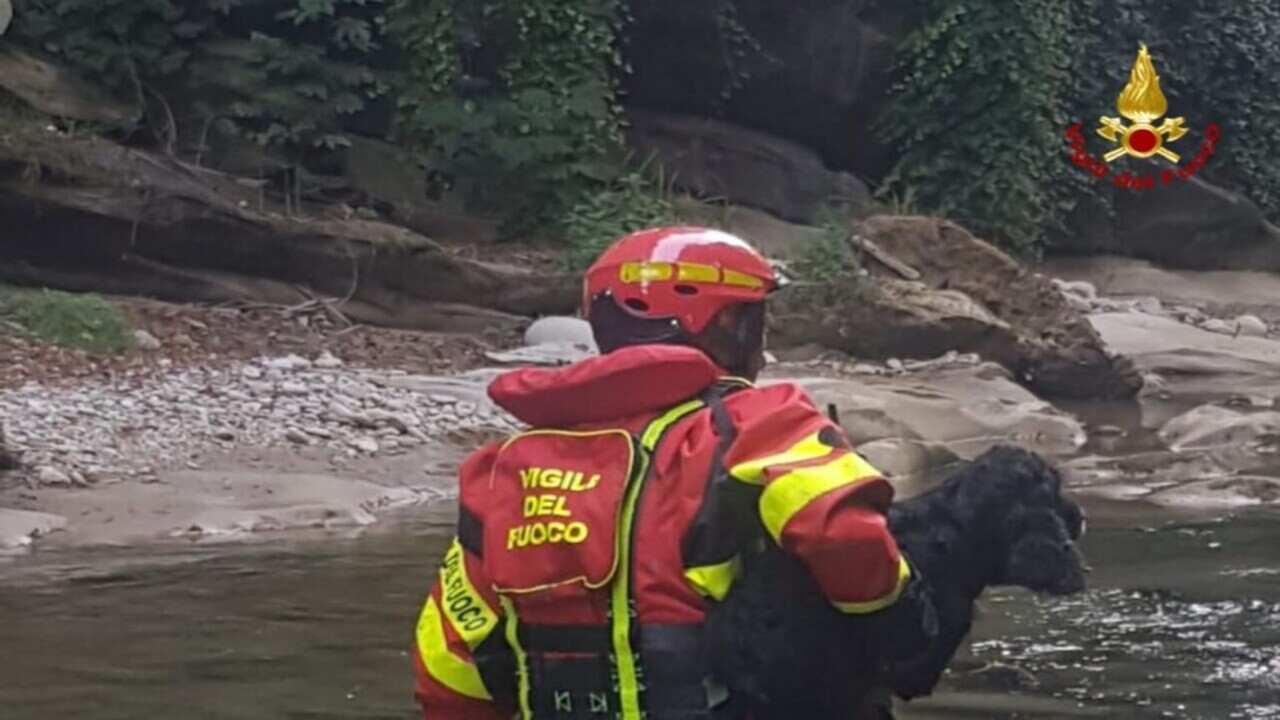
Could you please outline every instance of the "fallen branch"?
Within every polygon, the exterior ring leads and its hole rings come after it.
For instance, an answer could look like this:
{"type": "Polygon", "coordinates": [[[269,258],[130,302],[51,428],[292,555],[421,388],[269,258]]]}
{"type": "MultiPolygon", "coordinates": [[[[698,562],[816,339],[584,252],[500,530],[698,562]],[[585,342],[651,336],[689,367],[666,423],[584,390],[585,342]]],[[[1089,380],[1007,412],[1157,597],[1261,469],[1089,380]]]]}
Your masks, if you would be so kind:
{"type": "Polygon", "coordinates": [[[908,280],[915,281],[921,278],[921,273],[880,247],[872,240],[854,234],[849,236],[848,241],[853,248],[870,256],[898,275],[908,280]]]}

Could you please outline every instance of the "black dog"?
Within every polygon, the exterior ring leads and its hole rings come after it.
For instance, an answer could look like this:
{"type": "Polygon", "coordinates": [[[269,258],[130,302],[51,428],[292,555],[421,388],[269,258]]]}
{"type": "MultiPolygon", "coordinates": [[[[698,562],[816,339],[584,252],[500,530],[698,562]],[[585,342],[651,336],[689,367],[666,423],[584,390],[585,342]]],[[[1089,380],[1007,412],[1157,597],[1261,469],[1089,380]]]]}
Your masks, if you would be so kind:
{"type": "Polygon", "coordinates": [[[970,629],[975,601],[988,585],[1011,585],[1060,596],[1084,590],[1086,569],[1074,543],[1084,531],[1084,516],[1079,506],[1061,494],[1061,476],[1037,454],[1018,448],[998,445],[929,493],[893,505],[888,521],[897,542],[925,580],[937,610],[939,632],[926,651],[905,662],[887,662],[883,638],[892,640],[895,616],[889,611],[862,617],[842,615],[823,598],[804,565],[774,547],[758,558],[725,600],[708,614],[707,633],[711,668],[737,698],[746,698],[753,720],[777,718],[856,718],[877,689],[887,689],[907,700],[930,693],[970,629]]]}

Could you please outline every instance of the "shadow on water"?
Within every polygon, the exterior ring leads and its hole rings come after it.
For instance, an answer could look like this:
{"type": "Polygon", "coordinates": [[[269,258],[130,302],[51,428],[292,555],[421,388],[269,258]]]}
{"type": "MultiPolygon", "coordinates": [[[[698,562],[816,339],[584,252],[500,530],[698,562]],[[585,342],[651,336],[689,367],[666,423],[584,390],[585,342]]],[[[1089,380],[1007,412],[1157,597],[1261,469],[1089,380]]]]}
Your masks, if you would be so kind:
{"type": "MultiPolygon", "coordinates": [[[[278,540],[240,546],[88,552],[46,552],[0,565],[0,643],[6,661],[0,675],[0,715],[9,720],[93,716],[95,720],[184,717],[248,720],[288,718],[413,718],[409,648],[417,611],[451,531],[452,506],[412,510],[411,517],[376,526],[358,537],[278,540]]],[[[1066,599],[1043,599],[1018,591],[999,591],[988,594],[969,650],[959,656],[938,695],[902,708],[900,717],[910,720],[945,718],[1280,718],[1280,515],[1263,512],[1199,519],[1098,500],[1089,502],[1090,528],[1083,547],[1095,569],[1089,593],[1066,599]]]]}

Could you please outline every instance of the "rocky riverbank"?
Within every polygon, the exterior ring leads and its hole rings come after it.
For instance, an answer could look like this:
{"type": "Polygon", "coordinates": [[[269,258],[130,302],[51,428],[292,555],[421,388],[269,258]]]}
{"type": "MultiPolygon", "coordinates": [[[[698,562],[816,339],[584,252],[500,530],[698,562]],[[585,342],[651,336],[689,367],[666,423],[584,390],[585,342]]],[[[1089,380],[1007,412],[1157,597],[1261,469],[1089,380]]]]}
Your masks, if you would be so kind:
{"type": "MultiPolygon", "coordinates": [[[[239,538],[256,531],[363,526],[387,508],[450,497],[455,463],[480,442],[517,426],[485,396],[486,382],[506,365],[570,363],[595,351],[581,321],[552,317],[534,323],[522,338],[442,335],[343,327],[318,308],[300,316],[276,309],[234,310],[126,301],[131,316],[152,343],[118,358],[89,357],[25,341],[19,352],[9,343],[0,390],[4,459],[21,467],[0,472],[0,546],[121,544],[239,538]]],[[[976,456],[995,442],[1017,442],[1059,459],[1069,482],[1081,492],[1187,508],[1234,507],[1280,500],[1272,461],[1280,431],[1275,407],[1280,390],[1280,343],[1265,313],[1217,314],[1230,305],[1159,299],[1155,294],[1110,295],[1075,277],[1051,283],[1088,320],[1110,352],[1128,356],[1145,379],[1139,399],[1057,406],[1038,397],[1005,368],[975,353],[946,352],[934,358],[872,361],[813,345],[780,349],[761,381],[798,380],[822,408],[833,408],[862,453],[893,476],[904,496],[918,492],[958,461],[976,456]]]]}

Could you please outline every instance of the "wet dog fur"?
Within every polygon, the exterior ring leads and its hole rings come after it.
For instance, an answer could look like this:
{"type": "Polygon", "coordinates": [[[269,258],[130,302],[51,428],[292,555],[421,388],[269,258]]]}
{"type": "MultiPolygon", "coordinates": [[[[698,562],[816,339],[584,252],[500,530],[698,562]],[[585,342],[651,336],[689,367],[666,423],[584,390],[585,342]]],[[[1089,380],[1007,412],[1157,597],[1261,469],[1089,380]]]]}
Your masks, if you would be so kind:
{"type": "Polygon", "coordinates": [[[905,662],[888,663],[868,638],[885,634],[883,626],[874,632],[869,623],[895,622],[890,612],[860,617],[839,614],[821,595],[804,565],[773,547],[756,561],[722,603],[711,610],[707,625],[709,663],[716,676],[730,688],[735,703],[746,702],[752,719],[891,717],[871,700],[886,688],[905,700],[930,694],[971,628],[975,601],[988,586],[1020,586],[1041,593],[1064,595],[1084,590],[1087,568],[1075,544],[1085,529],[1081,507],[1062,494],[1062,482],[1058,472],[1036,453],[1010,446],[997,446],[951,476],[937,490],[894,504],[889,513],[889,525],[900,546],[925,579],[938,613],[939,632],[927,651],[905,662]]]}

